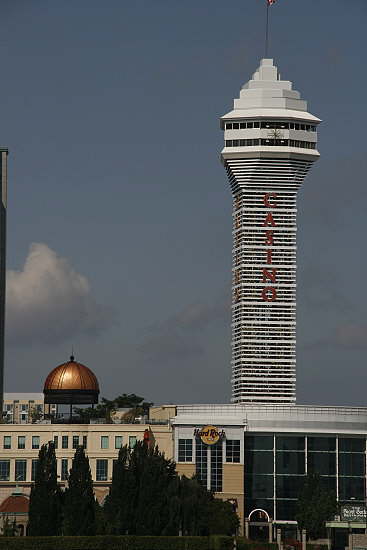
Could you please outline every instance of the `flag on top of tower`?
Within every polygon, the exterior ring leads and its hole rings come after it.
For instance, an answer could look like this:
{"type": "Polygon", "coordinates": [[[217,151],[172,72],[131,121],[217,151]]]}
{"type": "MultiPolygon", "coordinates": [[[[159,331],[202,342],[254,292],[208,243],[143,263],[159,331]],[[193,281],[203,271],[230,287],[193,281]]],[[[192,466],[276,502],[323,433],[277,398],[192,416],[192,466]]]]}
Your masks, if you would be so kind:
{"type": "Polygon", "coordinates": [[[267,0],[268,5],[270,5],[274,4],[276,0],[267,0]]]}

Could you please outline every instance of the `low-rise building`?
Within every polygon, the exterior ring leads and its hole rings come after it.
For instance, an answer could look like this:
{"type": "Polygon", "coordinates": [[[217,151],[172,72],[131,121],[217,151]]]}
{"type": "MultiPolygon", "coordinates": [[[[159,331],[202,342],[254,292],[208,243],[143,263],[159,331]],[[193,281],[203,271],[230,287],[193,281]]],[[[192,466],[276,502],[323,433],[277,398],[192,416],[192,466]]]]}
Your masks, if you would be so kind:
{"type": "Polygon", "coordinates": [[[3,403],[3,421],[7,423],[16,424],[22,424],[34,422],[49,415],[56,416],[57,414],[57,404],[44,404],[44,393],[5,393],[3,403]]]}

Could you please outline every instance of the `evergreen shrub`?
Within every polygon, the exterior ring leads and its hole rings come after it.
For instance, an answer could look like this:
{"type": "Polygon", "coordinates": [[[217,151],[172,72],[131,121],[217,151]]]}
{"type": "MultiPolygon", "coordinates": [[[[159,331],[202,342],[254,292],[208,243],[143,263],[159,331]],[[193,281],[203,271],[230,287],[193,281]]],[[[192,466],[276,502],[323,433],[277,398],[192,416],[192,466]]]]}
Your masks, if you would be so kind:
{"type": "MultiPolygon", "coordinates": [[[[159,536],[155,537],[147,536],[104,536],[77,537],[0,537],[0,550],[232,550],[233,546],[233,538],[225,536],[197,537],[184,536],[180,537],[176,536],[159,536]]],[[[270,545],[263,544],[253,548],[249,546],[246,550],[270,550],[270,545]]]]}

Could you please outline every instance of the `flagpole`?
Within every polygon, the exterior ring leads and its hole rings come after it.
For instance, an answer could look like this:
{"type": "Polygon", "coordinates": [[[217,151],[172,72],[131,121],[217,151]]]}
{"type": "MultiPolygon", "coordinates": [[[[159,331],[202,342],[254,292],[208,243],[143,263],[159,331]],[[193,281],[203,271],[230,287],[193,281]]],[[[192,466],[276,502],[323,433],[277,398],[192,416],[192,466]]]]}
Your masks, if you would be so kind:
{"type": "Polygon", "coordinates": [[[266,3],[267,8],[266,9],[266,25],[265,44],[265,58],[269,57],[268,56],[268,51],[269,33],[269,1],[267,0],[266,3]]]}

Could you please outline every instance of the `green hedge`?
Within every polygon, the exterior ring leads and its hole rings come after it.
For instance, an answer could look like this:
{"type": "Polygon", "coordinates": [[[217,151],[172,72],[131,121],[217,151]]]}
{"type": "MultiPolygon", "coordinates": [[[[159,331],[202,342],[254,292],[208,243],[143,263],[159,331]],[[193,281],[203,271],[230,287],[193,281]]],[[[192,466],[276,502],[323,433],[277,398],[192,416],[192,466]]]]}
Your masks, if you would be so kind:
{"type": "Polygon", "coordinates": [[[277,545],[278,544],[274,543],[251,541],[242,537],[237,537],[237,550],[277,550],[277,545]]]}
{"type": "Polygon", "coordinates": [[[15,537],[11,538],[0,537],[0,550],[113,550],[232,550],[234,540],[230,537],[153,537],[131,536],[95,536],[93,537],[15,537]]]}
{"type": "MultiPolygon", "coordinates": [[[[164,537],[120,536],[95,536],[92,537],[0,537],[0,550],[233,550],[233,538],[226,536],[196,537],[164,537]]],[[[276,544],[253,542],[247,540],[242,537],[237,537],[237,550],[276,550],[276,544]]]]}

